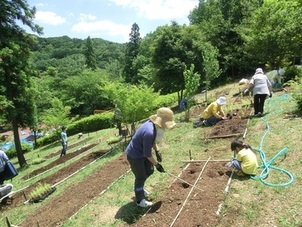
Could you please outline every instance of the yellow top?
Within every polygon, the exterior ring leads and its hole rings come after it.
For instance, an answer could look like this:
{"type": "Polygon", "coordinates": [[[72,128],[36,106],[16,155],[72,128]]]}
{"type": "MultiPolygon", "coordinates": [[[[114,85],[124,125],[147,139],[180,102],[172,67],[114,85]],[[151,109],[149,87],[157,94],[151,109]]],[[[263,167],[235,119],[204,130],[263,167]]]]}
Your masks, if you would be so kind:
{"type": "Polygon", "coordinates": [[[258,166],[257,158],[255,154],[251,149],[247,148],[244,148],[238,152],[237,159],[241,164],[242,171],[247,174],[252,175],[256,175],[258,166]]]}
{"type": "Polygon", "coordinates": [[[213,102],[203,111],[202,116],[205,119],[207,119],[211,117],[211,116],[215,116],[216,118],[220,118],[224,116],[225,115],[222,109],[222,106],[217,104],[216,100],[215,102],[213,102]]]}

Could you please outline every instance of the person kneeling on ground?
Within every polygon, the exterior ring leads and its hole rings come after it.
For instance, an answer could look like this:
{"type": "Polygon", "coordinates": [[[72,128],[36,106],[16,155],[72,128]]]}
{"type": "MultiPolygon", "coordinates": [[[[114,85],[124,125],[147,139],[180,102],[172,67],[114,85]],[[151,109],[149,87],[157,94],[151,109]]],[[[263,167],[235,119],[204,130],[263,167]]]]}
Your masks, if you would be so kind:
{"type": "Polygon", "coordinates": [[[237,176],[254,176],[257,174],[258,164],[256,155],[249,145],[240,140],[234,140],[231,144],[231,149],[234,153],[234,157],[231,162],[227,163],[227,165],[226,166],[230,167],[234,167],[234,168],[239,171],[237,172],[237,176]]]}
{"type": "Polygon", "coordinates": [[[135,197],[137,206],[145,208],[153,205],[152,202],[147,200],[146,197],[148,193],[144,188],[145,182],[149,176],[153,175],[154,169],[154,165],[159,172],[165,172],[164,167],[158,162],[162,162],[162,156],[158,149],[157,144],[163,137],[165,129],[170,129],[176,125],[173,119],[173,111],[168,108],[164,107],[158,109],[156,114],[149,117],[149,120],[142,124],[135,133],[127,147],[125,152],[132,171],[135,177],[134,186],[135,197]],[[155,153],[157,160],[157,162],[152,155],[152,147],[155,153]]]}
{"type": "Polygon", "coordinates": [[[210,126],[214,125],[218,122],[222,120],[226,120],[227,118],[225,115],[224,111],[222,110],[222,106],[226,104],[226,98],[223,96],[222,96],[217,99],[217,100],[213,102],[203,111],[202,116],[203,122],[203,126],[210,126]]]}

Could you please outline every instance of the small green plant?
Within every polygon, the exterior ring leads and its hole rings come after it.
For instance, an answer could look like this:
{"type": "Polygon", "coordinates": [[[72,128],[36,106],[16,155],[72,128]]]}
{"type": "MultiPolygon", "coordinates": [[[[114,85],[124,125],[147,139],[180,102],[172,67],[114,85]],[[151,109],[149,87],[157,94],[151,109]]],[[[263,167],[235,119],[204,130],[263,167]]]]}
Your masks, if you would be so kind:
{"type": "Polygon", "coordinates": [[[123,137],[114,136],[109,138],[105,141],[110,145],[111,144],[112,144],[120,142],[123,138],[123,137]]]}
{"type": "Polygon", "coordinates": [[[38,186],[30,192],[29,199],[29,201],[34,202],[42,200],[43,198],[51,192],[52,192],[53,189],[50,184],[46,183],[38,183],[38,186]]]}

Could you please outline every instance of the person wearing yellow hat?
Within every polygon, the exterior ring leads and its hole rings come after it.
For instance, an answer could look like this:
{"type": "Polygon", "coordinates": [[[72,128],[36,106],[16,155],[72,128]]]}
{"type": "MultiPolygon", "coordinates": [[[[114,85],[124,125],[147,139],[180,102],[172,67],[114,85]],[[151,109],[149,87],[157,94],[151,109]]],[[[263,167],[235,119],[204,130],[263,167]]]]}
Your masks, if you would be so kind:
{"type": "Polygon", "coordinates": [[[144,188],[145,182],[149,176],[153,174],[154,170],[154,165],[159,172],[165,172],[164,168],[160,163],[162,160],[162,156],[158,148],[157,144],[162,140],[164,133],[165,129],[170,129],[174,127],[176,123],[173,119],[173,112],[170,108],[162,107],[157,110],[157,113],[149,117],[149,119],[139,127],[133,136],[127,147],[125,152],[132,171],[135,177],[134,186],[135,197],[137,206],[145,208],[153,205],[154,204],[146,199],[148,193],[144,188]],[[152,148],[155,152],[156,158],[156,161],[152,154],[152,148]]]}
{"type": "Polygon", "coordinates": [[[203,126],[210,126],[214,125],[221,120],[223,120],[227,119],[224,112],[222,108],[222,106],[226,104],[226,97],[222,96],[215,101],[210,104],[202,113],[203,122],[203,126]]]}

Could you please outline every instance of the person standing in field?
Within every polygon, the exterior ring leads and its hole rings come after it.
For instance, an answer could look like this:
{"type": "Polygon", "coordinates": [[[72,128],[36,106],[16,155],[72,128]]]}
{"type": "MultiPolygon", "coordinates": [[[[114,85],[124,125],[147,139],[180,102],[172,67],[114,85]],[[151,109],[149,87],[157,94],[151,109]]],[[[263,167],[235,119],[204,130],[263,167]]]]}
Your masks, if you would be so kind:
{"type": "Polygon", "coordinates": [[[116,122],[119,133],[119,136],[123,135],[122,134],[122,122],[123,118],[122,113],[120,109],[117,104],[115,104],[114,115],[115,122],[116,122]]]}
{"type": "Polygon", "coordinates": [[[264,112],[264,107],[265,101],[268,96],[272,98],[272,85],[268,78],[264,73],[262,69],[263,68],[257,68],[254,75],[251,79],[248,87],[244,92],[245,94],[249,92],[252,88],[253,92],[254,110],[254,115],[258,117],[262,116],[264,112]]]}
{"type": "Polygon", "coordinates": [[[149,193],[144,189],[145,183],[148,177],[152,175],[154,171],[154,165],[159,172],[165,172],[164,167],[159,163],[162,161],[162,157],[161,153],[158,148],[157,144],[161,141],[164,135],[165,130],[173,128],[176,124],[173,119],[173,112],[171,109],[164,107],[158,109],[156,114],[149,117],[149,120],[142,124],[135,133],[127,147],[125,152],[132,171],[135,177],[134,186],[135,197],[137,206],[145,208],[153,205],[152,202],[147,200],[146,198],[149,193]],[[152,149],[154,150],[157,160],[155,160],[152,154],[152,149]]]}
{"type": "Polygon", "coordinates": [[[61,137],[62,149],[60,157],[64,156],[66,155],[67,147],[68,140],[66,131],[66,127],[64,125],[62,128],[61,137]]]}

